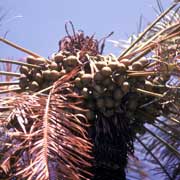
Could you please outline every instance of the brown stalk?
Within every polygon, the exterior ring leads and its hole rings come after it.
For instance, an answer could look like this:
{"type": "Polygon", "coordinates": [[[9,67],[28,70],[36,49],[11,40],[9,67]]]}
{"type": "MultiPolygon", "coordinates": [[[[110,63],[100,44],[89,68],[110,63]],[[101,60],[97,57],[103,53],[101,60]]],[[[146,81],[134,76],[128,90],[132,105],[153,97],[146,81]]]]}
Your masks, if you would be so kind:
{"type": "Polygon", "coordinates": [[[144,76],[155,75],[159,74],[159,72],[155,72],[151,71],[152,72],[133,72],[128,74],[128,76],[134,76],[132,77],[140,76],[144,76]]]}
{"type": "Polygon", "coordinates": [[[0,71],[0,75],[12,76],[16,77],[20,77],[20,73],[10,72],[4,71],[0,71]]]}
{"type": "Polygon", "coordinates": [[[14,85],[18,85],[19,83],[19,81],[16,81],[12,82],[0,82],[0,86],[5,86],[14,85]]]}
{"type": "Polygon", "coordinates": [[[138,88],[137,87],[136,91],[142,93],[146,94],[147,95],[153,96],[158,98],[162,98],[165,96],[162,94],[156,93],[149,91],[138,88]]]}
{"type": "Polygon", "coordinates": [[[4,59],[0,59],[0,62],[5,63],[9,63],[23,66],[31,67],[34,68],[32,67],[37,68],[41,66],[36,65],[23,62],[12,60],[4,59]]]}
{"type": "MultiPolygon", "coordinates": [[[[146,43],[142,46],[126,56],[125,56],[118,58],[119,61],[125,58],[130,58],[135,55],[139,53],[140,53],[139,55],[131,60],[130,63],[131,64],[147,54],[159,44],[157,43],[160,43],[166,40],[174,37],[180,34],[180,32],[177,32],[173,34],[171,34],[168,36],[162,37],[158,40],[155,42],[152,41],[156,39],[154,38],[156,38],[165,31],[168,29],[164,29],[164,30],[159,32],[158,34],[154,36],[146,43]]],[[[175,31],[179,28],[180,28],[179,22],[178,24],[174,24],[177,26],[174,31],[175,31]]]]}
{"type": "Polygon", "coordinates": [[[135,47],[134,50],[135,51],[141,50],[142,49],[149,44],[150,44],[157,38],[161,36],[159,35],[161,35],[170,29],[174,29],[172,28],[176,27],[175,30],[179,28],[179,21],[178,23],[168,26],[170,27],[165,27],[167,28],[162,30],[156,34],[146,42],[141,44],[141,46],[139,47],[135,47]]]}
{"type": "Polygon", "coordinates": [[[19,50],[32,56],[37,58],[40,57],[41,57],[41,56],[33,52],[18,45],[2,37],[0,37],[0,41],[4,42],[4,43],[9,45],[19,50]]]}

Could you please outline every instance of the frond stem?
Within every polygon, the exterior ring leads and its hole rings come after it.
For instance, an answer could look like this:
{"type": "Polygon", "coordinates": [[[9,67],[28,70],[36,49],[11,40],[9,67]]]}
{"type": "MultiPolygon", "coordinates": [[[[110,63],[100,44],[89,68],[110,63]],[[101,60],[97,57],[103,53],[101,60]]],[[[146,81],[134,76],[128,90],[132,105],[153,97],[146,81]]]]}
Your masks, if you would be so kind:
{"type": "Polygon", "coordinates": [[[157,163],[162,169],[168,177],[170,180],[174,180],[172,178],[165,168],[159,160],[147,146],[137,137],[136,138],[137,140],[142,146],[154,159],[157,163]]]}

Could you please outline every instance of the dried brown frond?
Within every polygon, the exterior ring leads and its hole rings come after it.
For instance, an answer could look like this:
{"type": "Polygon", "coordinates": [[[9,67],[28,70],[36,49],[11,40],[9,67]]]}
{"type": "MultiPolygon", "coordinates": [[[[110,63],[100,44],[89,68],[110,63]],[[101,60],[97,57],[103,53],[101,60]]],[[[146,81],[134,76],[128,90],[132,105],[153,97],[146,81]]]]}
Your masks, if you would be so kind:
{"type": "Polygon", "coordinates": [[[91,164],[90,162],[91,158],[89,154],[91,149],[91,144],[87,137],[87,133],[85,129],[87,125],[82,122],[83,119],[73,113],[75,109],[81,110],[78,104],[81,104],[81,100],[77,94],[72,92],[71,83],[65,81],[70,78],[66,76],[55,83],[48,96],[40,95],[17,95],[9,104],[12,106],[11,113],[8,118],[10,121],[8,125],[9,129],[13,130],[7,134],[13,140],[9,142],[9,146],[6,147],[7,151],[0,160],[1,167],[8,177],[16,177],[19,179],[37,179],[41,180],[56,179],[78,180],[83,179],[91,175],[86,170],[91,164]]]}

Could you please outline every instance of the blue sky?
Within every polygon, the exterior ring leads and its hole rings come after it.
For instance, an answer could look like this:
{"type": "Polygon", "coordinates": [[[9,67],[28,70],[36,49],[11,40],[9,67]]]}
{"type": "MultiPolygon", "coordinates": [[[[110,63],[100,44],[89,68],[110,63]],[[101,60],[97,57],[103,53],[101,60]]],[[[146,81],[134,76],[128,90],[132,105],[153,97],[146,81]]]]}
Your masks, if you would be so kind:
{"type": "MultiPolygon", "coordinates": [[[[80,29],[84,30],[85,34],[90,35],[96,32],[96,37],[100,39],[112,31],[116,32],[110,39],[116,40],[121,39],[126,39],[130,35],[137,32],[137,28],[140,17],[140,15],[143,15],[143,26],[150,22],[155,18],[156,14],[152,7],[152,6],[157,8],[156,0],[28,0],[0,0],[0,5],[1,9],[0,14],[7,11],[7,15],[1,23],[0,30],[0,35],[3,36],[7,30],[8,31],[7,38],[8,39],[33,51],[45,57],[49,56],[58,49],[58,41],[65,35],[66,35],[64,27],[66,21],[71,20],[77,30],[80,29]]],[[[20,59],[26,55],[0,42],[0,58],[9,58],[20,59]]],[[[106,53],[113,52],[118,55],[119,49],[113,47],[111,43],[107,41],[105,51],[106,53]]],[[[167,0],[162,2],[165,9],[172,1],[172,0],[167,0]]]]}

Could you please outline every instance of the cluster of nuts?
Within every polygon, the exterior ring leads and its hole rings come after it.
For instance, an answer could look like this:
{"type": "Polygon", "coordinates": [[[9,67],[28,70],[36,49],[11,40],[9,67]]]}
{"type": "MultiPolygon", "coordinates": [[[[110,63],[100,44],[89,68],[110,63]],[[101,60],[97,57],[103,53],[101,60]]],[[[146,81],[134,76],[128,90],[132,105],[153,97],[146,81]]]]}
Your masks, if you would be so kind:
{"type": "MultiPolygon", "coordinates": [[[[123,97],[130,92],[132,92],[135,87],[137,83],[135,81],[139,82],[139,78],[133,78],[128,75],[128,70],[135,71],[143,70],[146,64],[148,64],[148,60],[143,58],[139,61],[130,64],[130,61],[128,59],[124,59],[119,62],[114,56],[110,55],[108,56],[101,56],[91,57],[90,60],[88,70],[91,69],[92,72],[86,72],[86,69],[80,71],[78,75],[74,81],[76,91],[85,98],[84,104],[88,107],[89,111],[86,112],[86,117],[90,120],[94,119],[99,112],[102,115],[106,118],[111,117],[117,112],[120,105],[123,97]]],[[[142,84],[145,85],[146,78],[141,79],[142,84]]]]}
{"type": "MultiPolygon", "coordinates": [[[[99,113],[106,118],[113,117],[116,112],[118,111],[124,97],[129,93],[134,93],[136,88],[140,88],[148,91],[152,91],[155,86],[162,81],[162,77],[144,76],[130,76],[130,73],[136,72],[145,72],[149,62],[147,58],[141,58],[137,61],[133,62],[127,59],[123,59],[119,61],[117,59],[114,55],[109,55],[105,56],[101,55],[91,56],[84,56],[83,62],[78,54],[74,55],[65,51],[61,51],[53,55],[51,59],[47,60],[43,58],[35,58],[31,56],[26,57],[27,63],[32,65],[35,67],[21,66],[20,70],[21,74],[20,81],[20,86],[23,90],[26,89],[33,91],[38,91],[46,88],[50,86],[57,80],[61,77],[74,69],[75,67],[80,66],[80,69],[77,76],[73,77],[74,87],[74,91],[80,95],[84,97],[84,105],[89,110],[84,112],[86,117],[90,120],[96,119],[98,113],[99,113]]],[[[137,103],[134,105],[133,99],[131,103],[127,102],[132,106],[136,107],[137,103]]]]}
{"type": "Polygon", "coordinates": [[[69,72],[73,69],[78,65],[77,57],[72,55],[70,55],[66,52],[62,53],[61,52],[54,55],[54,56],[51,60],[47,60],[43,58],[37,58],[30,56],[29,55],[26,59],[27,63],[30,64],[35,65],[35,67],[21,66],[20,69],[21,76],[20,77],[20,86],[23,90],[26,89],[33,91],[36,91],[41,90],[48,87],[61,77],[69,72]]]}

